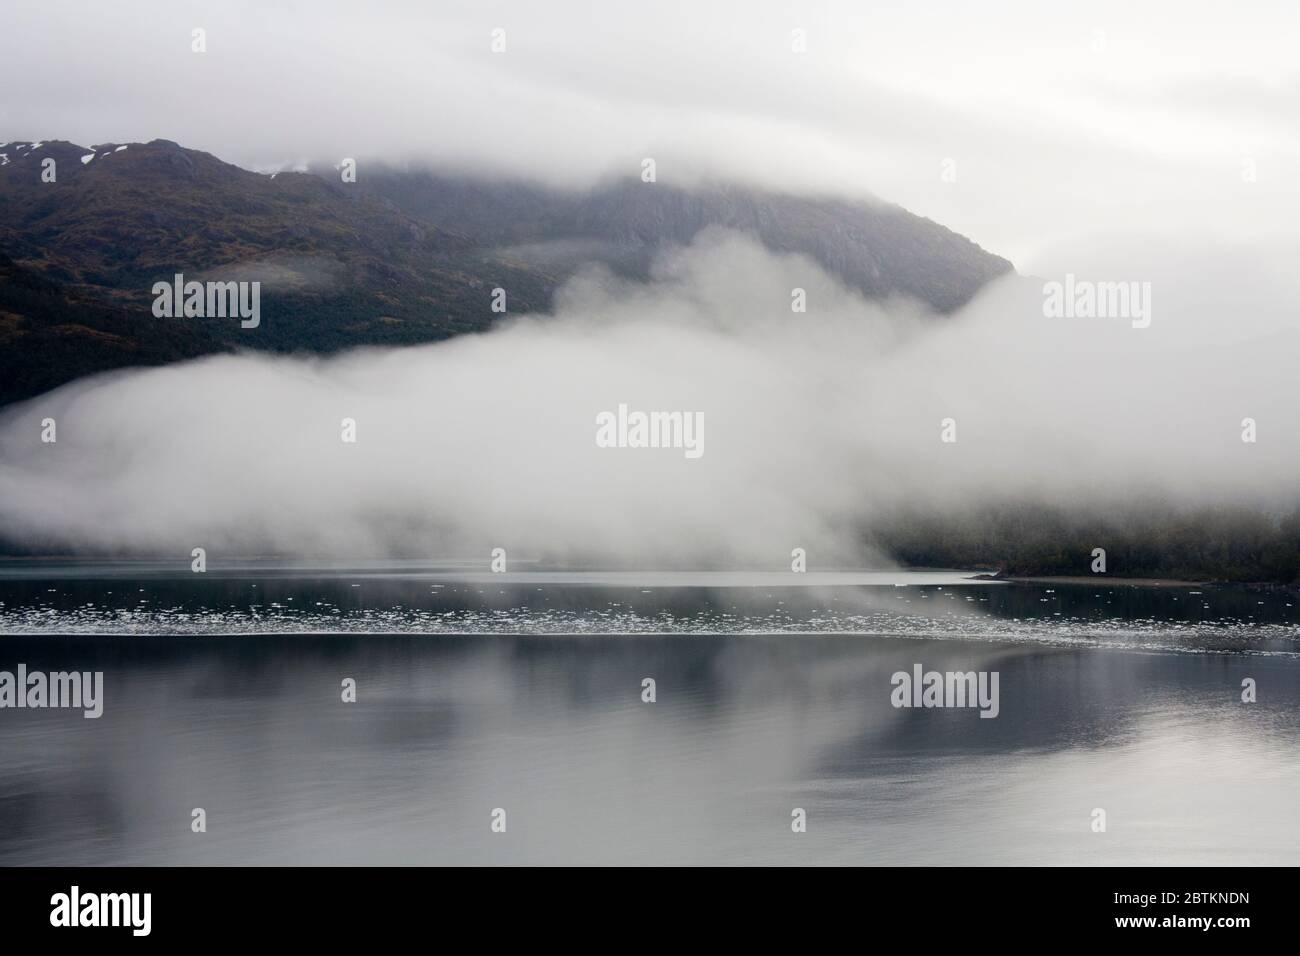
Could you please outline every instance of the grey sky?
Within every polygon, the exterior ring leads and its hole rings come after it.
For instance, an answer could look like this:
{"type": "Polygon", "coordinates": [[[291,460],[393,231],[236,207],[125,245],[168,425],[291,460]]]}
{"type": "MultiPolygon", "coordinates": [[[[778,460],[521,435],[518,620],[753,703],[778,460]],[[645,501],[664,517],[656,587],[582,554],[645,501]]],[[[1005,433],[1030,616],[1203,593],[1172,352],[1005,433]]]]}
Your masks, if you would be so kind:
{"type": "Polygon", "coordinates": [[[0,140],[65,138],[84,143],[170,138],[251,168],[346,156],[392,160],[428,158],[578,185],[610,172],[634,172],[643,155],[657,158],[660,181],[719,175],[792,190],[877,195],[951,226],[1031,272],[1063,272],[1078,244],[1197,237],[1229,245],[1296,242],[1300,209],[1300,73],[1293,55],[1300,5],[1284,2],[907,2],[542,3],[120,2],[109,4],[8,0],[0,43],[0,140]],[[207,30],[207,53],[191,53],[191,29],[207,30]],[[506,30],[506,53],[490,52],[492,29],[506,30]],[[792,29],[806,30],[807,53],[792,53],[792,29]],[[955,162],[956,182],[940,178],[946,158],[955,162]]]}

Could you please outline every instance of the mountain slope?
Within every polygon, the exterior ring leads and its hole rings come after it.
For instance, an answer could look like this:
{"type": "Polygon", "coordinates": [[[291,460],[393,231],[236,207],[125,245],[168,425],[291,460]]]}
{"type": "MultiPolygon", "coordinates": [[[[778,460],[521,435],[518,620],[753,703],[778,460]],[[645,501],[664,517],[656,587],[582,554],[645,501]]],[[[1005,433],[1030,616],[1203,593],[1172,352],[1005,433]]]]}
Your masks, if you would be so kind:
{"type": "Polygon", "coordinates": [[[642,275],[656,251],[668,243],[687,244],[703,228],[720,225],[752,236],[774,251],[802,253],[869,297],[905,296],[918,299],[945,313],[964,305],[988,281],[1012,270],[1010,263],[944,227],[890,204],[783,195],[729,185],[689,191],[662,183],[618,180],[583,193],[564,192],[526,183],[503,183],[425,171],[367,167],[359,182],[365,190],[388,199],[409,214],[518,255],[534,255],[551,267],[567,270],[593,257],[631,274],[642,275]],[[540,242],[556,248],[529,249],[540,242]]]}
{"type": "Polygon", "coordinates": [[[700,229],[718,224],[747,233],[775,250],[804,253],[869,296],[913,295],[943,312],[958,307],[1010,264],[940,226],[893,206],[798,198],[729,187],[688,192],[661,184],[614,182],[581,194],[529,185],[363,165],[359,184],[342,184],[336,171],[257,174],[165,140],[87,148],[63,141],[0,144],[0,404],[31,396],[92,371],[165,362],[236,347],[324,353],[353,346],[414,344],[487,328],[498,316],[491,311],[491,289],[504,287],[511,313],[546,310],[554,291],[574,269],[594,258],[628,274],[641,275],[658,248],[690,241],[700,229]],[[188,279],[260,280],[262,323],[253,331],[230,319],[156,319],[152,314],[152,285],[180,273],[188,279]],[[44,160],[55,160],[56,181],[43,182],[44,160]]]}
{"type": "Polygon", "coordinates": [[[251,348],[329,350],[360,344],[395,344],[422,341],[485,327],[491,316],[485,284],[509,286],[516,309],[545,307],[554,277],[486,260],[476,243],[400,213],[389,204],[305,173],[257,174],[160,139],[148,144],[108,145],[88,151],[66,143],[45,143],[40,150],[7,148],[11,160],[0,171],[0,249],[22,266],[56,281],[109,296],[129,309],[149,311],[152,284],[182,272],[187,278],[258,279],[262,282],[262,312],[277,319],[241,336],[238,323],[211,323],[213,336],[251,348]],[[57,183],[41,183],[39,163],[46,155],[57,158],[57,183]]]}
{"type": "Polygon", "coordinates": [[[43,393],[73,379],[126,366],[159,365],[226,349],[204,326],[161,323],[146,311],[129,309],[108,299],[81,295],[73,289],[20,266],[0,252],[0,405],[43,393]]]}

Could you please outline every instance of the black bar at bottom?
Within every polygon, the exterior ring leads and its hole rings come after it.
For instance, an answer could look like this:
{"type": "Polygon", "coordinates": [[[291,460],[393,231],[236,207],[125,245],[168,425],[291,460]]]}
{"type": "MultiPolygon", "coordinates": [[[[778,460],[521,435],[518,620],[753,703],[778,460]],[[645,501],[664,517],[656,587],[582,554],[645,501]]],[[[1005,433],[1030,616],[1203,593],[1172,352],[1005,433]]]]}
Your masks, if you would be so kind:
{"type": "Polygon", "coordinates": [[[399,941],[436,926],[476,927],[490,939],[531,929],[535,943],[554,932],[570,937],[621,931],[628,940],[653,936],[673,925],[709,924],[738,937],[770,933],[775,921],[792,929],[920,931],[928,941],[1018,938],[1078,939],[1094,937],[1186,940],[1194,936],[1230,945],[1246,934],[1283,932],[1289,921],[1283,911],[1294,874],[1280,869],[1228,868],[982,869],[876,869],[866,873],[801,873],[794,877],[736,871],[702,885],[691,871],[629,871],[596,879],[578,870],[537,883],[520,874],[470,870],[453,873],[419,868],[326,869],[322,868],[25,868],[0,870],[0,911],[6,940],[72,938],[80,945],[151,939],[174,943],[292,939],[297,943],[364,938],[367,942],[399,941]]]}

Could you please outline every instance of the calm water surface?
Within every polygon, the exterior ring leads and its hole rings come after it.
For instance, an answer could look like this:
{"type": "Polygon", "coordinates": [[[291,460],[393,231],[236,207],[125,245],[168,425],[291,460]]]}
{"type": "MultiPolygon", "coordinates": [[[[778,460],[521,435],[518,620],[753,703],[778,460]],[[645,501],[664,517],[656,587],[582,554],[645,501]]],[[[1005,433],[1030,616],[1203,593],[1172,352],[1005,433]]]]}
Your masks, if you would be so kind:
{"type": "Polygon", "coordinates": [[[1300,648],[1294,592],[981,583],[951,572],[888,574],[764,575],[472,574],[402,565],[314,568],[253,564],[190,575],[152,564],[76,565],[44,563],[0,566],[0,669],[104,671],[105,716],[86,721],[79,711],[0,709],[0,864],[847,863],[1239,864],[1300,862],[1300,648]],[[890,675],[919,663],[928,669],[999,672],[1000,716],[981,720],[977,711],[892,708],[890,675]],[[192,808],[207,810],[208,832],[190,832],[192,808]],[[790,832],[793,807],[807,810],[807,833],[790,832]],[[341,680],[357,680],[357,703],[340,701],[341,680]],[[1092,809],[1106,809],[1107,833],[1091,832],[1092,809]],[[1258,702],[1241,703],[1242,679],[1256,681],[1258,702]],[[490,832],[493,809],[506,809],[507,832],[490,832]],[[643,678],[656,680],[657,702],[641,702],[643,678]]]}

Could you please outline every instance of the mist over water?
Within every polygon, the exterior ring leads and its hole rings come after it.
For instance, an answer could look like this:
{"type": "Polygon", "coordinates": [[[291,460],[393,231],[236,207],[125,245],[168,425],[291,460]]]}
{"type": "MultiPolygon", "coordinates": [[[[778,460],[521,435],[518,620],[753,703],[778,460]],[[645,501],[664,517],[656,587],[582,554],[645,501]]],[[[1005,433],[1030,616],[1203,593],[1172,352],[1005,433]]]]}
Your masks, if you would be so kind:
{"type": "Polygon", "coordinates": [[[791,547],[807,548],[812,567],[885,565],[868,544],[873,526],[899,507],[961,508],[989,497],[1023,497],[1104,509],[1144,493],[1187,504],[1231,500],[1279,509],[1291,505],[1300,461],[1299,387],[1291,367],[1300,343],[1285,310],[1296,302],[1294,273],[1260,264],[1239,297],[1217,272],[1186,268],[1213,255],[1213,247],[1178,250],[1162,260],[1134,252],[1122,273],[1103,257],[1073,257],[1080,279],[1152,282],[1150,328],[1135,328],[1127,318],[1044,318],[1041,278],[1009,277],[992,285],[954,317],[933,317],[911,302],[867,302],[804,257],[773,253],[735,234],[709,229],[690,246],[662,254],[647,283],[623,280],[593,266],[559,292],[553,315],[513,316],[490,332],[421,347],[355,351],[324,359],[243,354],[81,380],[0,414],[0,530],[18,546],[57,551],[276,554],[356,557],[479,554],[504,546],[512,557],[673,567],[730,566],[787,567],[791,547]],[[596,417],[622,403],[635,410],[702,412],[704,455],[691,460],[678,448],[598,448],[596,417]],[[58,443],[40,442],[45,417],[58,421],[58,443]],[[1258,421],[1258,443],[1240,440],[1245,417],[1258,421]],[[356,420],[356,444],[340,441],[344,418],[356,420]],[[940,442],[942,420],[955,420],[957,442],[940,442]],[[807,313],[790,310],[795,288],[806,290],[807,313]]]}

